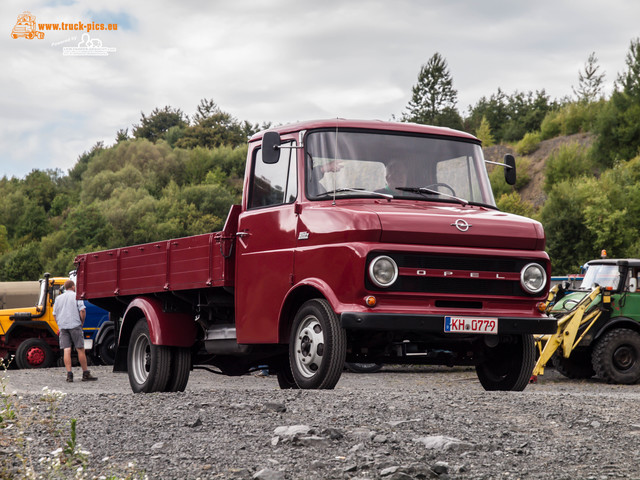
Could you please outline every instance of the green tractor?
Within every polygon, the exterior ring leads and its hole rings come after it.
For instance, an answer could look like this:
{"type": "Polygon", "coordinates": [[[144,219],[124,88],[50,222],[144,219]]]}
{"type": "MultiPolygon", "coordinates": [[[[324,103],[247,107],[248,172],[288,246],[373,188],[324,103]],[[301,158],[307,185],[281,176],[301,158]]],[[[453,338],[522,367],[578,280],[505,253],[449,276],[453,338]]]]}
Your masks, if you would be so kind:
{"type": "Polygon", "coordinates": [[[533,381],[544,372],[544,367],[550,359],[559,373],[569,378],[580,379],[590,378],[595,375],[609,383],[622,384],[634,384],[640,382],[640,293],[638,289],[640,274],[640,259],[602,259],[588,262],[584,279],[578,288],[569,290],[563,285],[555,287],[550,294],[547,311],[558,319],[558,330],[556,334],[537,337],[540,355],[533,372],[533,381]]]}

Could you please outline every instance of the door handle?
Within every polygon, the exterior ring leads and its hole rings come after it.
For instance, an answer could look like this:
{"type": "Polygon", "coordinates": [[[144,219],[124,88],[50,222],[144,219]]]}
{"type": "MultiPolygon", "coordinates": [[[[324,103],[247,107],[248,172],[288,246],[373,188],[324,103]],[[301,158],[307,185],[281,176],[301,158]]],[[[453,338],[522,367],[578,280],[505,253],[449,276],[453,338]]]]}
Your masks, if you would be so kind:
{"type": "Polygon", "coordinates": [[[238,237],[247,237],[251,235],[248,231],[243,231],[241,232],[237,232],[236,235],[238,237]]]}

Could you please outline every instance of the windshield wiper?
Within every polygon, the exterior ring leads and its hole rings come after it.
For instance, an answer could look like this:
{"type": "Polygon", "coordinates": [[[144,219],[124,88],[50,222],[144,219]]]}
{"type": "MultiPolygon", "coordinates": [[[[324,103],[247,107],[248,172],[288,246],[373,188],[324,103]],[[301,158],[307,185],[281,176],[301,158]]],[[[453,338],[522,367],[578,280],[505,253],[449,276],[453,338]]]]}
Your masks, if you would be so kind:
{"type": "Polygon", "coordinates": [[[469,201],[456,196],[437,191],[429,188],[423,187],[395,187],[396,190],[405,191],[414,193],[418,193],[424,195],[430,194],[431,195],[437,195],[452,199],[458,202],[462,205],[465,206],[469,204],[469,201]]]}
{"type": "Polygon", "coordinates": [[[332,190],[320,193],[315,196],[320,197],[331,196],[338,193],[351,192],[370,194],[383,197],[388,199],[392,199],[394,195],[384,193],[366,190],[362,188],[341,188],[332,190]]]}

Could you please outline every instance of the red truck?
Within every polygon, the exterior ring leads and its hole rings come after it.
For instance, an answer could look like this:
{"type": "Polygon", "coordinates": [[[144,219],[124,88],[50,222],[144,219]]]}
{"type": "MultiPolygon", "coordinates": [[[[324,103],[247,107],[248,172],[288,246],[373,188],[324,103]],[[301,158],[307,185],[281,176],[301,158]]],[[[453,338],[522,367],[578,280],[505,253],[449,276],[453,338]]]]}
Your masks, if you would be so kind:
{"type": "MultiPolygon", "coordinates": [[[[551,270],[541,223],[496,209],[479,140],[461,131],[406,123],[333,119],[292,124],[254,135],[249,141],[242,205],[232,205],[222,231],[78,255],[76,263],[78,270],[78,298],[88,300],[109,311],[118,321],[119,336],[114,371],[127,371],[133,392],[184,391],[193,367],[214,368],[227,375],[241,375],[267,364],[282,388],[329,389],[338,384],[345,362],[473,365],[485,390],[524,390],[536,362],[533,335],[556,332],[556,320],[539,312],[546,297],[551,270]]],[[[505,158],[505,178],[515,183],[515,160],[509,154],[505,158]]]]}

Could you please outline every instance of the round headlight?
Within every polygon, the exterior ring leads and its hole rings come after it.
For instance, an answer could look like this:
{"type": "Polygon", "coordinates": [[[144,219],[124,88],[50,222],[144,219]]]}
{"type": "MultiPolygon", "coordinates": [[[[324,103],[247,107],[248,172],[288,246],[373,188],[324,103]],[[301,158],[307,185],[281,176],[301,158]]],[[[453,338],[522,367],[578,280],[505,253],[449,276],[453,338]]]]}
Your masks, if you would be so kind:
{"type": "Polygon", "coordinates": [[[398,269],[397,265],[393,259],[387,256],[378,256],[369,264],[369,275],[373,283],[379,287],[386,288],[393,284],[396,280],[398,276],[398,269]]]}
{"type": "Polygon", "coordinates": [[[523,289],[529,293],[535,294],[541,292],[544,288],[546,284],[547,278],[546,272],[542,266],[536,263],[527,264],[522,270],[520,278],[523,289]]]}

